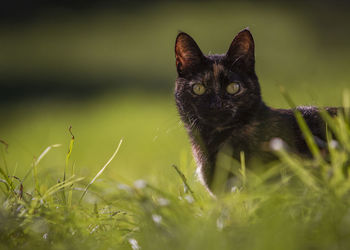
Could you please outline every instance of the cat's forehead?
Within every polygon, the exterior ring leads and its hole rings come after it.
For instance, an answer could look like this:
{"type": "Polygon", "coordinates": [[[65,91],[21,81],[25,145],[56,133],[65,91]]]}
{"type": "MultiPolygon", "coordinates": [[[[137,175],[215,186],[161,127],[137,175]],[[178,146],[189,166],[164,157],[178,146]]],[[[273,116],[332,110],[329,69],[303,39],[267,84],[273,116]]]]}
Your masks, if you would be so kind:
{"type": "Polygon", "coordinates": [[[219,79],[220,75],[222,75],[225,71],[225,69],[223,65],[215,62],[212,65],[212,70],[213,78],[215,79],[219,79]]]}
{"type": "Polygon", "coordinates": [[[205,79],[206,78],[216,79],[217,80],[224,75],[228,75],[230,73],[228,69],[226,68],[222,59],[222,56],[218,55],[216,55],[208,57],[209,61],[208,68],[205,79]]]}
{"type": "Polygon", "coordinates": [[[202,81],[206,84],[213,87],[219,88],[228,81],[228,79],[232,78],[234,72],[230,72],[222,63],[218,62],[212,62],[207,66],[209,66],[202,76],[202,81]]]}
{"type": "Polygon", "coordinates": [[[216,76],[222,73],[227,71],[227,70],[224,66],[224,55],[220,55],[216,54],[214,55],[208,55],[207,57],[209,62],[210,68],[214,76],[216,76]]]}
{"type": "Polygon", "coordinates": [[[236,80],[240,80],[241,77],[235,72],[231,71],[227,66],[227,64],[225,61],[225,55],[215,54],[213,55],[207,55],[206,58],[207,58],[206,65],[202,70],[196,74],[192,75],[192,82],[202,81],[203,82],[207,84],[219,84],[224,80],[222,79],[236,80]]]}

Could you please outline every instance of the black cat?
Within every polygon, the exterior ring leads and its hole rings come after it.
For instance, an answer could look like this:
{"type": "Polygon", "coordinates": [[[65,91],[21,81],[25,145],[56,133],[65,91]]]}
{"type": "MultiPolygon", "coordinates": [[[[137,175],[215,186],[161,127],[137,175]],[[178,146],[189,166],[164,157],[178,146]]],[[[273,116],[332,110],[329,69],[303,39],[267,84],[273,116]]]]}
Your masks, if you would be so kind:
{"type": "MultiPolygon", "coordinates": [[[[252,167],[256,161],[265,163],[276,159],[270,149],[269,144],[272,138],[280,138],[287,144],[289,149],[299,154],[307,156],[310,152],[295,118],[293,110],[287,109],[274,109],[267,106],[262,101],[258,79],[255,72],[254,41],[249,29],[243,29],[233,40],[226,54],[204,56],[195,41],[187,34],[182,32],[178,34],[175,45],[176,63],[178,75],[176,82],[175,93],[176,105],[190,137],[193,153],[197,164],[200,177],[206,186],[211,189],[215,172],[218,153],[224,148],[229,148],[228,154],[239,161],[241,150],[245,153],[247,166],[252,167]]],[[[325,124],[319,114],[319,110],[315,107],[296,107],[302,114],[313,134],[318,142],[326,141],[325,136],[325,124]]],[[[336,115],[338,108],[325,108],[332,115],[336,115]]]]}

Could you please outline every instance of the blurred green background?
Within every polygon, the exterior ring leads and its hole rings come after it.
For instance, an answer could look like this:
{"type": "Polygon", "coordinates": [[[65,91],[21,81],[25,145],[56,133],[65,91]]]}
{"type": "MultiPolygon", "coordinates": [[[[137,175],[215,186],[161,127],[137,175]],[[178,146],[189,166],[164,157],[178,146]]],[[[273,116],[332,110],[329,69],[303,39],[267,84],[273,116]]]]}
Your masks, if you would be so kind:
{"type": "Polygon", "coordinates": [[[230,2],[188,1],[179,2],[165,1],[121,1],[79,2],[62,1],[29,3],[4,3],[1,10],[0,43],[0,139],[10,144],[5,154],[7,167],[22,177],[33,161],[48,145],[60,143],[62,147],[53,150],[44,161],[39,173],[48,175],[48,180],[56,180],[59,173],[63,172],[70,136],[68,129],[70,125],[76,138],[72,158],[79,174],[93,177],[114,151],[120,139],[125,138],[118,156],[109,167],[106,177],[115,180],[135,180],[141,178],[156,182],[168,182],[175,174],[170,165],[176,164],[189,169],[187,175],[193,177],[194,166],[187,137],[176,111],[173,98],[174,81],[176,77],[174,61],[174,41],[178,31],[185,31],[195,39],[204,53],[225,53],[236,33],[246,27],[250,28],[256,42],[256,70],[261,84],[263,96],[267,104],[278,107],[288,107],[278,89],[283,85],[291,95],[295,102],[301,105],[341,105],[343,89],[349,88],[350,25],[349,6],[345,1],[264,2],[260,1],[234,1],[230,2]],[[170,176],[160,180],[156,176],[170,176]]]}

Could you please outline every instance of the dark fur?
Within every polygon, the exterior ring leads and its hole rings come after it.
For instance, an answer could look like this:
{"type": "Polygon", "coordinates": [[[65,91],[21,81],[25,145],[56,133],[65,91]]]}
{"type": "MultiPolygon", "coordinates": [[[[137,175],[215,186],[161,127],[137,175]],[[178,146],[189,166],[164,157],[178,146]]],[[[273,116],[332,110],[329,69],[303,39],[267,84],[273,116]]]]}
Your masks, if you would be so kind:
{"type": "MultiPolygon", "coordinates": [[[[244,151],[248,167],[252,167],[254,161],[269,162],[276,158],[270,149],[269,143],[272,138],[280,138],[287,144],[289,149],[301,155],[309,156],[310,153],[296,120],[293,111],[288,109],[274,109],[265,105],[261,98],[259,82],[255,73],[254,42],[250,32],[246,29],[238,34],[233,41],[226,55],[212,55],[204,56],[193,39],[185,33],[181,33],[177,36],[175,50],[178,75],[176,80],[175,97],[178,110],[188,132],[199,170],[205,185],[210,189],[213,179],[217,155],[224,145],[229,145],[232,150],[231,154],[235,159],[240,160],[240,152],[244,151]],[[227,85],[234,81],[240,81],[242,90],[236,95],[229,95],[225,90],[227,85]],[[192,92],[192,85],[198,82],[202,83],[206,86],[207,92],[199,97],[192,92]]],[[[298,107],[305,119],[313,134],[320,142],[325,141],[325,125],[319,114],[318,107],[298,107]]],[[[331,115],[336,115],[337,108],[326,108],[331,115]]]]}

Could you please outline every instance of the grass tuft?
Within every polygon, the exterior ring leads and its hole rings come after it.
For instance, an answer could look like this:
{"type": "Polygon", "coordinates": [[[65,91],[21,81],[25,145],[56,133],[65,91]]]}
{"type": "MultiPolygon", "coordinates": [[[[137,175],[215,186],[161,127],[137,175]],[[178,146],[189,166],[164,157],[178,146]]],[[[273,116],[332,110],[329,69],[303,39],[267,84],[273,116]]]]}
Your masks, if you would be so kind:
{"type": "MultiPolygon", "coordinates": [[[[280,160],[271,166],[262,166],[263,171],[255,172],[246,168],[243,151],[240,166],[223,157],[220,163],[225,171],[232,171],[223,167],[225,162],[232,163],[236,170],[232,170],[238,179],[231,190],[213,199],[201,184],[191,174],[195,169],[185,172],[181,170],[193,166],[183,154],[179,165],[173,165],[174,171],[154,173],[158,178],[149,180],[126,181],[122,178],[103,174],[120,150],[123,140],[120,141],[114,153],[99,171],[91,179],[79,171],[78,164],[70,163],[74,146],[74,152],[79,150],[73,135],[68,145],[69,150],[62,158],[62,164],[57,167],[61,171],[48,174],[47,169],[51,170],[52,158],[58,150],[58,144],[51,145],[44,150],[29,167],[29,171],[19,171],[22,167],[9,158],[9,154],[2,150],[0,165],[0,249],[181,249],[259,249],[263,250],[280,249],[292,250],[315,249],[347,249],[350,245],[350,183],[349,179],[350,157],[350,129],[344,114],[334,119],[325,112],[321,112],[329,131],[328,142],[329,157],[320,159],[316,149],[313,159],[304,159],[287,151],[282,142],[277,139],[270,143],[280,160]],[[67,175],[62,180],[56,181],[63,173],[67,175]],[[179,176],[182,182],[176,181],[175,175],[179,176]]],[[[312,138],[302,119],[299,119],[305,137],[310,136],[309,146],[313,146],[312,138]]],[[[122,166],[117,169],[109,169],[110,173],[120,170],[122,166]]]]}

